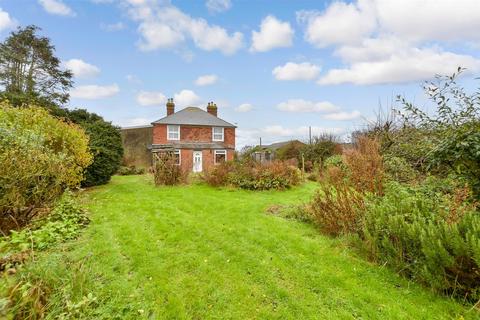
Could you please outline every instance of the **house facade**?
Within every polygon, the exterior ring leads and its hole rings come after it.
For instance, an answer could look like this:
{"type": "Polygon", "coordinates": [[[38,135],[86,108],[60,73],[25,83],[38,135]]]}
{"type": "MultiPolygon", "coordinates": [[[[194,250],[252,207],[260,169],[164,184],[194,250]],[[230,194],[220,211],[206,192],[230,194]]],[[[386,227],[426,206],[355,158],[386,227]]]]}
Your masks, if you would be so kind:
{"type": "Polygon", "coordinates": [[[175,105],[173,99],[169,99],[166,106],[167,112],[167,116],[156,121],[152,122],[153,130],[151,150],[154,155],[163,152],[169,152],[174,154],[177,165],[181,166],[183,170],[195,172],[201,172],[217,164],[227,160],[233,160],[235,149],[235,132],[236,126],[224,120],[220,119],[217,115],[217,106],[212,102],[208,103],[207,112],[197,107],[188,107],[175,113],[175,105]]]}

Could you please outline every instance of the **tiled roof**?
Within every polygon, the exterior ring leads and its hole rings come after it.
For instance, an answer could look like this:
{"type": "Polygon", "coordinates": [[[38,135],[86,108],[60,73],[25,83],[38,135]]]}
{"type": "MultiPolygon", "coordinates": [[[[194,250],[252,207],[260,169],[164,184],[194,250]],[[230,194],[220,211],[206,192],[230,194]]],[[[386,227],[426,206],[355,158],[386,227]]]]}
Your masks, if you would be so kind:
{"type": "Polygon", "coordinates": [[[197,107],[188,107],[170,115],[153,122],[152,124],[162,124],[185,125],[195,125],[208,126],[231,127],[236,127],[236,126],[217,117],[197,107]]]}

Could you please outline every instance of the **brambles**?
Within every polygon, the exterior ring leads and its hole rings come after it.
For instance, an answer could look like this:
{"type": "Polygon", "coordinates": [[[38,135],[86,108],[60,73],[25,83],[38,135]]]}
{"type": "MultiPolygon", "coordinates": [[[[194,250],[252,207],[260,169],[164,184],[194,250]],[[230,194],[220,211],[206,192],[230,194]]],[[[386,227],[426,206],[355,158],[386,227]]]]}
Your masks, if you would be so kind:
{"type": "Polygon", "coordinates": [[[154,172],[154,179],[155,185],[175,185],[185,181],[188,173],[183,172],[180,166],[176,164],[175,158],[173,154],[167,152],[163,152],[155,155],[154,172]]]}

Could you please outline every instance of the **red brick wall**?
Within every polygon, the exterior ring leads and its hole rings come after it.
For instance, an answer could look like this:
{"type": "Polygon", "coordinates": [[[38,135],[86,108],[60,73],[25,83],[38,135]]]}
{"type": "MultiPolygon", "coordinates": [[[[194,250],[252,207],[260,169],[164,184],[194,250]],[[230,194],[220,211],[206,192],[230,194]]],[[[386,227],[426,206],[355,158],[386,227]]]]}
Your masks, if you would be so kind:
{"type": "MultiPolygon", "coordinates": [[[[180,141],[171,141],[167,140],[167,125],[162,124],[158,124],[153,126],[153,144],[167,144],[173,142],[205,142],[207,143],[212,142],[212,127],[204,127],[180,126],[180,141]]],[[[234,156],[235,140],[235,128],[224,128],[224,140],[223,144],[225,149],[231,149],[227,151],[227,160],[233,160],[234,156]]],[[[192,171],[193,165],[193,149],[181,149],[181,168],[188,171],[192,171]]],[[[214,165],[214,149],[204,149],[202,152],[202,158],[203,170],[207,170],[214,165]]]]}
{"type": "MultiPolygon", "coordinates": [[[[192,171],[193,167],[193,151],[195,150],[189,149],[181,149],[181,165],[182,169],[188,171],[192,171]]],[[[214,166],[214,149],[203,149],[202,152],[202,159],[203,171],[207,170],[213,166],[214,166]]],[[[227,160],[231,161],[234,157],[234,150],[227,150],[227,160]]]]}
{"type": "MultiPolygon", "coordinates": [[[[180,142],[212,142],[212,127],[200,127],[184,126],[180,126],[180,142]]],[[[167,125],[162,124],[158,125],[154,125],[153,130],[153,144],[166,144],[170,142],[167,138],[167,125]]],[[[235,128],[224,128],[224,144],[226,148],[235,148],[235,128]]]]}

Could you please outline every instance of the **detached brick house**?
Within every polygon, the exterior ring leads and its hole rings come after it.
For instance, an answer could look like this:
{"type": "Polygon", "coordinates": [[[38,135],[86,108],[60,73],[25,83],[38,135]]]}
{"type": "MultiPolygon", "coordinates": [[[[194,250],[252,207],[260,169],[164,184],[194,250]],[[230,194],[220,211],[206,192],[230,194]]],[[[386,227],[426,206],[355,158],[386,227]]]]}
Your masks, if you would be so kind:
{"type": "Polygon", "coordinates": [[[173,99],[169,99],[166,105],[167,112],[167,116],[156,121],[152,122],[153,132],[151,150],[153,154],[160,152],[173,152],[175,156],[177,163],[185,170],[196,172],[201,172],[216,164],[226,160],[233,160],[235,148],[235,130],[236,126],[217,117],[217,106],[212,102],[208,103],[207,112],[197,107],[188,107],[175,113],[175,106],[173,99]]]}

